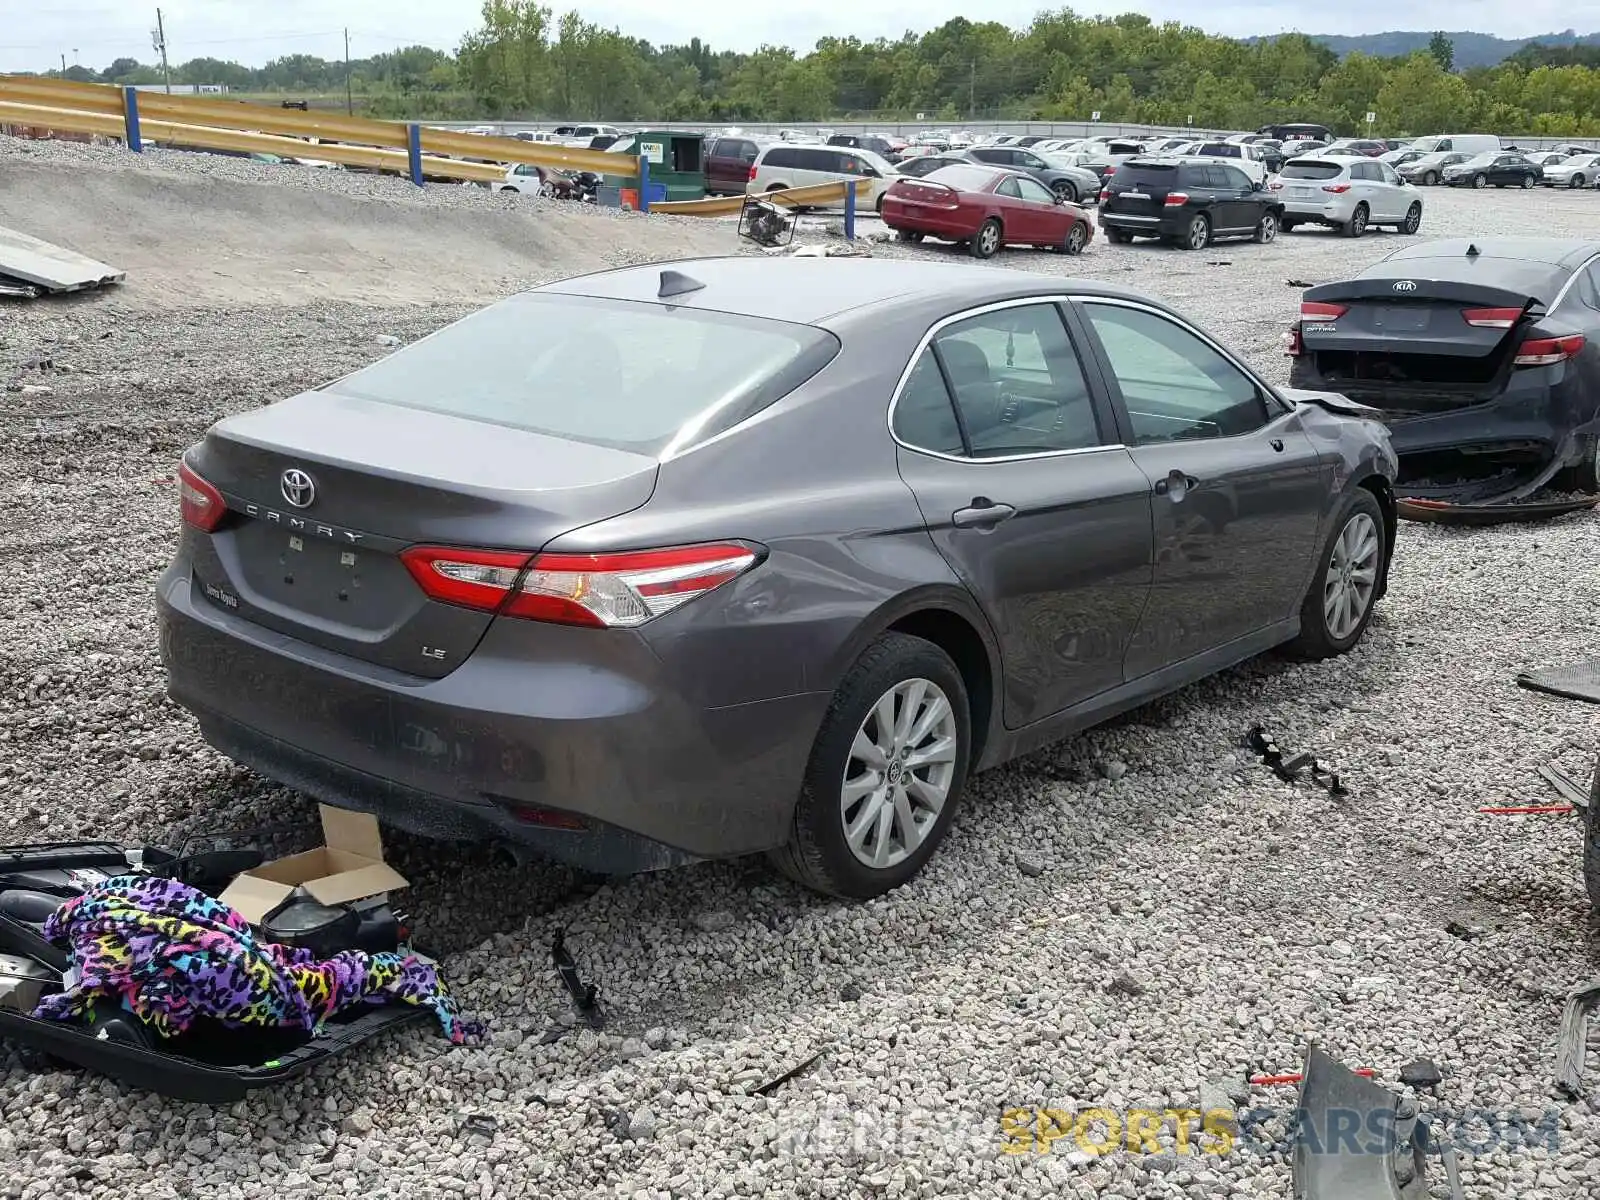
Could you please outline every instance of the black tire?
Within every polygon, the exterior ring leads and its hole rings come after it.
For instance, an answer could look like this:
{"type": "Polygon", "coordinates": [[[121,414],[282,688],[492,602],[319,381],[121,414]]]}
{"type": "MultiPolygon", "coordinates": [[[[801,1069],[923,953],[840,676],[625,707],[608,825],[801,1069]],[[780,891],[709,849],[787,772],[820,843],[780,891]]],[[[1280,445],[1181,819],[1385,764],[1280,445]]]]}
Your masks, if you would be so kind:
{"type": "Polygon", "coordinates": [[[875,202],[875,211],[881,218],[886,194],[880,193],[875,202]]]}
{"type": "Polygon", "coordinates": [[[1419,230],[1422,217],[1422,206],[1420,202],[1414,202],[1408,211],[1405,219],[1398,228],[1399,232],[1406,235],[1415,235],[1419,230]]]}
{"type": "Polygon", "coordinates": [[[1370,213],[1366,203],[1359,203],[1354,211],[1351,218],[1342,228],[1345,236],[1352,239],[1356,239],[1362,237],[1366,231],[1370,218],[1370,213]]]}
{"type": "Polygon", "coordinates": [[[1471,185],[1474,189],[1482,190],[1486,187],[1488,181],[1486,175],[1479,173],[1472,178],[1471,185]]]}
{"type": "Polygon", "coordinates": [[[1573,176],[1569,183],[1569,187],[1577,189],[1585,186],[1586,182],[1585,177],[1580,173],[1573,176]]]}
{"type": "Polygon", "coordinates": [[[1253,240],[1259,244],[1268,244],[1275,240],[1280,226],[1277,214],[1269,210],[1263,214],[1253,233],[1253,240]]]}
{"type": "Polygon", "coordinates": [[[1068,180],[1058,180],[1052,187],[1053,194],[1063,202],[1076,204],[1078,200],[1078,192],[1074,184],[1068,180]]]}
{"type": "Polygon", "coordinates": [[[1088,241],[1088,231],[1083,222],[1074,222],[1066,237],[1065,241],[1060,248],[1062,253],[1071,256],[1081,255],[1088,241]]]}
{"type": "Polygon", "coordinates": [[[982,225],[969,244],[969,252],[974,258],[985,259],[992,258],[999,250],[1003,244],[1003,226],[997,218],[988,218],[982,225]]]}
{"type": "Polygon", "coordinates": [[[1537,181],[1530,175],[1524,175],[1521,186],[1525,190],[1532,189],[1537,181]]]}
{"type": "Polygon", "coordinates": [[[1211,244],[1211,225],[1209,217],[1202,213],[1192,217],[1185,234],[1178,239],[1178,246],[1188,251],[1197,251],[1205,248],[1211,244]]]}
{"type": "Polygon", "coordinates": [[[765,192],[770,193],[788,189],[788,185],[781,183],[771,183],[766,187],[765,192]]]}
{"type": "Polygon", "coordinates": [[[842,898],[864,900],[883,894],[913,877],[938,847],[951,823],[967,777],[972,739],[967,691],[959,670],[947,654],[931,642],[900,633],[886,633],[868,646],[836,689],[817,736],[802,784],[787,845],[768,853],[770,861],[788,877],[821,893],[842,898]],[[955,716],[958,745],[952,781],[940,813],[916,851],[894,867],[876,869],[857,860],[846,841],[840,790],[849,765],[851,745],[875,704],[899,683],[924,678],[942,689],[955,716]]]}
{"type": "Polygon", "coordinates": [[[1293,232],[1297,228],[1299,223],[1289,218],[1284,218],[1280,223],[1280,230],[1285,233],[1293,232]]]}
{"type": "Polygon", "coordinates": [[[1583,459],[1576,465],[1564,469],[1551,480],[1551,487],[1560,492],[1577,492],[1591,495],[1600,493],[1600,437],[1592,436],[1585,440],[1582,449],[1583,459]]]}
{"type": "Polygon", "coordinates": [[[1583,864],[1584,881],[1591,906],[1600,913],[1600,758],[1597,759],[1590,789],[1583,864]]]}
{"type": "Polygon", "coordinates": [[[1133,243],[1133,235],[1123,230],[1102,225],[1107,241],[1112,244],[1126,245],[1133,243]]]}
{"type": "Polygon", "coordinates": [[[1421,182],[1426,186],[1437,186],[1440,178],[1437,172],[1429,171],[1424,174],[1421,182]]]}
{"type": "Polygon", "coordinates": [[[898,234],[900,240],[909,243],[914,244],[922,242],[925,236],[922,231],[901,229],[898,234]]]}
{"type": "Polygon", "coordinates": [[[1284,649],[1292,657],[1314,661],[1344,654],[1360,641],[1374,614],[1387,560],[1387,532],[1381,507],[1373,493],[1359,486],[1345,500],[1331,526],[1330,534],[1320,551],[1317,569],[1301,609],[1301,631],[1284,649]],[[1323,600],[1334,547],[1351,521],[1362,513],[1370,519],[1377,538],[1376,566],[1377,574],[1371,599],[1356,626],[1343,637],[1337,637],[1329,630],[1323,600]]]}

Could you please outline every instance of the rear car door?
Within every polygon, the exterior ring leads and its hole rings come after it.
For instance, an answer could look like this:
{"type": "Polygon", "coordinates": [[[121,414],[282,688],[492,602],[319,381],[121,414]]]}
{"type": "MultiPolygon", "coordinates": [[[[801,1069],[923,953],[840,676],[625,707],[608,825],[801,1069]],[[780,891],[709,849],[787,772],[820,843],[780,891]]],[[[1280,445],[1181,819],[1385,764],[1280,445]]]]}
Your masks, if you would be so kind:
{"type": "Polygon", "coordinates": [[[903,380],[890,413],[901,476],[916,496],[930,534],[943,556],[984,608],[999,641],[1003,664],[1002,715],[1008,729],[1028,725],[1123,683],[1123,659],[1150,590],[1152,496],[1149,482],[1120,443],[1105,397],[1092,391],[1087,370],[1055,302],[1038,299],[1005,303],[954,315],[936,326],[903,380]]]}
{"type": "Polygon", "coordinates": [[[1329,477],[1296,411],[1283,404],[1210,340],[1172,316],[1133,301],[1083,298],[1078,301],[1134,457],[1152,489],[1156,561],[1151,596],[1124,665],[1129,681],[1265,630],[1296,615],[1308,586],[1328,494],[1329,477]]]}

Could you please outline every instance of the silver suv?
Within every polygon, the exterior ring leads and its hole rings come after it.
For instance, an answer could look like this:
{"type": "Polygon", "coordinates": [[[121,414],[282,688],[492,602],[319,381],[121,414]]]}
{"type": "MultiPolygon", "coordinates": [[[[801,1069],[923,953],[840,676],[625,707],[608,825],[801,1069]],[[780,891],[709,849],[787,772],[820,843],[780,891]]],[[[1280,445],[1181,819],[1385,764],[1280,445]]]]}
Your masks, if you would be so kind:
{"type": "Polygon", "coordinates": [[[1423,210],[1421,191],[1402,179],[1388,163],[1368,158],[1323,157],[1294,159],[1286,163],[1279,176],[1267,186],[1283,203],[1282,228],[1287,232],[1302,224],[1317,224],[1338,229],[1350,237],[1359,237],[1371,226],[1391,226],[1408,235],[1418,232],[1423,210]]]}

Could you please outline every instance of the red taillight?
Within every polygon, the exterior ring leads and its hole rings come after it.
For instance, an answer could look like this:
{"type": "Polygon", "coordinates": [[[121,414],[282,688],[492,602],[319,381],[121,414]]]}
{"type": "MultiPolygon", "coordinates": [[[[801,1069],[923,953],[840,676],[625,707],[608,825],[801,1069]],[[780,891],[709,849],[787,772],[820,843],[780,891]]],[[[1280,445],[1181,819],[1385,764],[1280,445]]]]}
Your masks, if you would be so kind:
{"type": "Polygon", "coordinates": [[[1541,366],[1558,364],[1576,356],[1586,346],[1585,338],[1579,334],[1564,337],[1532,339],[1523,342],[1514,360],[1515,366],[1541,366]]]}
{"type": "Polygon", "coordinates": [[[634,627],[663,614],[735,578],[754,564],[758,555],[745,546],[724,544],[610,554],[582,555],[487,551],[430,546],[412,547],[401,554],[402,561],[424,592],[434,599],[500,615],[554,623],[600,627],[634,627]]]}
{"type": "Polygon", "coordinates": [[[1283,189],[1284,185],[1281,181],[1275,180],[1267,184],[1270,191],[1279,191],[1283,189]]]}
{"type": "Polygon", "coordinates": [[[1301,308],[1301,316],[1302,320],[1323,321],[1335,321],[1348,311],[1347,306],[1326,302],[1302,301],[1301,308]]]}
{"type": "Polygon", "coordinates": [[[1112,194],[1109,188],[1103,188],[1099,194],[1099,200],[1101,204],[1106,203],[1110,199],[1112,194]]]}
{"type": "Polygon", "coordinates": [[[757,177],[757,167],[754,165],[750,165],[748,177],[749,181],[754,181],[757,177]]]}
{"type": "Polygon", "coordinates": [[[1328,184],[1322,185],[1322,189],[1326,192],[1337,194],[1341,194],[1350,190],[1351,185],[1347,183],[1341,183],[1337,184],[1328,184]]]}
{"type": "Polygon", "coordinates": [[[1511,328],[1522,315],[1523,310],[1516,308],[1478,308],[1462,310],[1462,317],[1469,326],[1480,328],[1511,328]]]}
{"type": "Polygon", "coordinates": [[[218,490],[195,472],[185,463],[179,463],[178,472],[181,517],[185,523],[203,532],[213,532],[226,515],[226,503],[218,490]]]}
{"type": "Polygon", "coordinates": [[[1179,192],[1169,192],[1164,201],[1164,206],[1171,207],[1177,207],[1188,203],[1189,197],[1187,193],[1179,192]]]}
{"type": "Polygon", "coordinates": [[[1300,329],[1297,324],[1284,335],[1284,353],[1289,356],[1298,357],[1303,353],[1303,342],[1300,329]]]}

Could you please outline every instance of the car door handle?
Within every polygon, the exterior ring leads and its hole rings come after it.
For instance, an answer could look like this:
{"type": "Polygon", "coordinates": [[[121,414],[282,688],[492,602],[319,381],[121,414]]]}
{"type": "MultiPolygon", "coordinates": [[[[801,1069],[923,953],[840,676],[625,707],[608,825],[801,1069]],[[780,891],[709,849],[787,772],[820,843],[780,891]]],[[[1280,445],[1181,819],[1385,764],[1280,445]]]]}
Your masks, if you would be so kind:
{"type": "Polygon", "coordinates": [[[1016,509],[1011,505],[995,502],[985,497],[975,497],[969,506],[955,511],[952,515],[952,524],[958,528],[991,528],[1015,515],[1016,509]]]}
{"type": "Polygon", "coordinates": [[[1199,486],[1199,479],[1174,469],[1168,476],[1155,482],[1154,490],[1157,495],[1169,495],[1174,501],[1181,500],[1187,492],[1199,486]]]}

